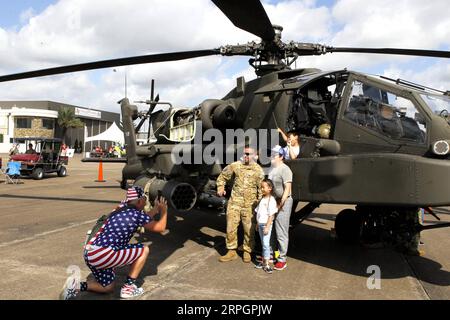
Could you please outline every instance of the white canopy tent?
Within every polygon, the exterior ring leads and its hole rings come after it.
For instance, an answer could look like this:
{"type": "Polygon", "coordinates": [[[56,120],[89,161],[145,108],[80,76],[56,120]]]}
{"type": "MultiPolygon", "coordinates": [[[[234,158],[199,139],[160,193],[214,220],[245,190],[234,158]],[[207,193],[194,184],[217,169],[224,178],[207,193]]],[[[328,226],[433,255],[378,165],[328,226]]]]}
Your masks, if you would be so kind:
{"type": "Polygon", "coordinates": [[[116,143],[120,143],[120,145],[124,145],[125,141],[124,138],[124,134],[122,130],[117,126],[115,122],[113,122],[113,124],[105,131],[95,136],[89,137],[87,137],[87,129],[85,129],[85,144],[86,142],[95,141],[111,141],[116,143]]]}

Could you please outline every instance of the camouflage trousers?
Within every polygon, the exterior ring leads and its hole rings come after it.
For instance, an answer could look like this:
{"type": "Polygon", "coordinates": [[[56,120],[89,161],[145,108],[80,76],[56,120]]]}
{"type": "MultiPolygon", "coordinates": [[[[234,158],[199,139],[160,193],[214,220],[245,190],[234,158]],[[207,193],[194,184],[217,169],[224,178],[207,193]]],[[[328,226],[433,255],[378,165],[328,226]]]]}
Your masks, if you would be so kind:
{"type": "Polygon", "coordinates": [[[236,201],[230,200],[227,207],[227,226],[226,245],[227,249],[232,250],[236,250],[238,247],[238,228],[241,221],[242,223],[244,233],[244,237],[243,250],[246,252],[251,253],[254,247],[254,239],[256,227],[256,219],[253,213],[253,208],[252,204],[248,205],[240,201],[236,201]]]}
{"type": "Polygon", "coordinates": [[[418,250],[420,239],[420,232],[414,230],[418,225],[422,224],[422,214],[421,210],[417,211],[412,210],[405,213],[405,219],[404,223],[407,231],[403,231],[398,233],[396,238],[397,246],[397,250],[410,254],[415,254],[418,250]]]}

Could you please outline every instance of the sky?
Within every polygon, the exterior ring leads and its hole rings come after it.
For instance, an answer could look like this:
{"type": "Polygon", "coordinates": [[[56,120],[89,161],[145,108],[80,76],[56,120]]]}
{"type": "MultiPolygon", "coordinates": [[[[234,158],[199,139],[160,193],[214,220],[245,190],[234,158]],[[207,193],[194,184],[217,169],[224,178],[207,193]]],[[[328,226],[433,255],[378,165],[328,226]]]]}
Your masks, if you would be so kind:
{"type": "MultiPolygon", "coordinates": [[[[0,0],[0,75],[71,64],[154,53],[218,48],[222,45],[242,43],[259,39],[255,36],[237,28],[208,0],[114,0],[0,0]]],[[[425,49],[450,50],[450,19],[447,0],[374,0],[264,0],[263,4],[273,24],[283,25],[283,41],[311,42],[344,47],[391,47],[425,49]]],[[[184,61],[123,67],[49,77],[0,83],[0,100],[52,100],[97,109],[119,112],[118,100],[123,99],[126,76],[128,97],[133,101],[149,99],[151,78],[156,80],[156,92],[160,94],[161,101],[168,101],[179,107],[194,107],[204,100],[224,97],[234,86],[236,78],[243,75],[247,81],[256,77],[247,62],[249,57],[228,57],[215,56],[184,61]]],[[[347,69],[405,79],[440,89],[450,90],[450,59],[403,57],[389,55],[349,54],[333,54],[324,56],[299,58],[296,68],[312,67],[328,70],[347,69]]]]}

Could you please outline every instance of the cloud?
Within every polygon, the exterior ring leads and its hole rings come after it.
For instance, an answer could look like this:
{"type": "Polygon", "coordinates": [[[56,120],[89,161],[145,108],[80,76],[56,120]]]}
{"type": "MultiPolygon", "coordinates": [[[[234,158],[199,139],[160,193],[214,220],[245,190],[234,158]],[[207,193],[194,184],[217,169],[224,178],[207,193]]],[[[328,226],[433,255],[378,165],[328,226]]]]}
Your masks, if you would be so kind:
{"type": "Polygon", "coordinates": [[[417,83],[436,89],[444,91],[450,90],[450,64],[441,62],[438,62],[419,72],[413,69],[407,69],[401,70],[394,66],[385,70],[383,75],[397,79],[399,74],[402,74],[402,78],[417,83]]]}
{"type": "Polygon", "coordinates": [[[35,12],[33,8],[29,8],[27,9],[21,13],[19,18],[21,23],[24,24],[28,22],[35,14],[35,12]]]}
{"type": "Polygon", "coordinates": [[[353,45],[364,46],[383,46],[413,48],[438,48],[442,45],[449,46],[450,30],[450,22],[448,18],[448,2],[444,0],[438,0],[425,2],[418,0],[401,0],[397,1],[381,0],[371,3],[361,0],[339,0],[333,9],[333,16],[338,24],[344,27],[336,33],[333,38],[334,45],[345,45],[351,41],[353,45]]]}
{"type": "Polygon", "coordinates": [[[152,1],[144,0],[125,1],[119,0],[113,2],[104,0],[91,1],[87,0],[62,0],[50,6],[41,13],[29,19],[29,22],[18,31],[7,32],[3,44],[5,49],[1,55],[3,70],[15,71],[31,68],[41,67],[126,56],[160,52],[215,48],[224,43],[245,42],[249,35],[244,32],[239,33],[211,2],[206,0],[183,1],[175,0],[168,5],[166,1],[156,0],[152,1]]]}
{"type": "Polygon", "coordinates": [[[320,42],[328,38],[332,30],[332,21],[331,10],[325,6],[316,7],[316,1],[307,0],[305,1],[291,1],[281,2],[272,5],[270,4],[265,5],[265,8],[273,24],[277,24],[283,26],[283,38],[285,41],[314,42],[320,42]]]}

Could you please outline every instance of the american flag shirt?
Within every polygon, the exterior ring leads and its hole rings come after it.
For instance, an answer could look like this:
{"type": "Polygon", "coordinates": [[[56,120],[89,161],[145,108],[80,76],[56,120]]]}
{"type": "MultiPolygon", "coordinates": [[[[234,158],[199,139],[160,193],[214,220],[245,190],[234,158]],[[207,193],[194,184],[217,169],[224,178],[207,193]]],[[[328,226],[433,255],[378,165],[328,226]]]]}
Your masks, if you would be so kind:
{"type": "Polygon", "coordinates": [[[128,207],[123,207],[120,211],[115,213],[110,217],[108,219],[102,231],[92,243],[92,245],[102,247],[110,247],[114,249],[122,248],[128,245],[131,239],[138,228],[151,222],[152,218],[143,211],[128,207]]]}

